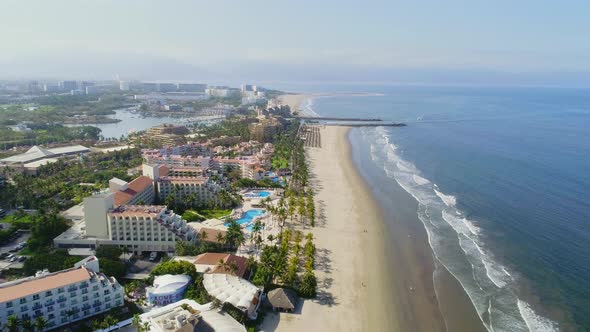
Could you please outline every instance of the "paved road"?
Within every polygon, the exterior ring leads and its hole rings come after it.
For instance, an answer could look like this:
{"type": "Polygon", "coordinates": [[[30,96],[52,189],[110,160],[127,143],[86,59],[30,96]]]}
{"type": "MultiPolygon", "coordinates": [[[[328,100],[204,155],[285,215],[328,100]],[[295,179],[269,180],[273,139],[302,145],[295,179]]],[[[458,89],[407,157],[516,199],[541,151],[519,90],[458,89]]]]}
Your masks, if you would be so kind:
{"type": "MultiPolygon", "coordinates": [[[[0,247],[0,254],[5,253],[9,253],[10,249],[14,248],[18,243],[22,242],[26,242],[30,236],[30,232],[20,232],[19,236],[12,241],[1,246],[0,247]]],[[[12,268],[23,268],[23,262],[19,262],[17,261],[12,263],[4,259],[0,259],[0,271],[5,269],[12,268]]],[[[18,256],[18,252],[13,254],[18,256]]]]}

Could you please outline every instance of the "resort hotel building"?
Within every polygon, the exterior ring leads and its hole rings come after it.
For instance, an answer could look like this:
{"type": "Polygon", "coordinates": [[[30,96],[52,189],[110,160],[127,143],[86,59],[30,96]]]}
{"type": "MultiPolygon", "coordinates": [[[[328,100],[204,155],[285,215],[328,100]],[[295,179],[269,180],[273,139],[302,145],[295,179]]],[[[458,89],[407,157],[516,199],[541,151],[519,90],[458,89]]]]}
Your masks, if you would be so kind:
{"type": "Polygon", "coordinates": [[[33,321],[39,317],[43,317],[47,323],[46,331],[75,321],[102,313],[116,307],[122,306],[124,293],[123,289],[116,279],[100,273],[98,258],[91,256],[79,262],[72,268],[52,273],[46,270],[37,272],[35,276],[20,279],[0,284],[0,323],[5,327],[10,316],[15,316],[21,321],[28,320],[33,321]]]}
{"type": "Polygon", "coordinates": [[[121,247],[125,247],[134,252],[149,251],[169,252],[174,251],[176,241],[180,240],[191,242],[196,240],[197,234],[193,228],[186,224],[188,223],[165,206],[151,205],[116,205],[113,193],[104,193],[85,198],[83,206],[83,217],[79,219],[73,219],[74,224],[71,228],[54,239],[54,246],[61,248],[96,248],[102,245],[115,245],[121,247]]]}
{"type": "Polygon", "coordinates": [[[216,194],[221,188],[218,184],[211,180],[210,177],[206,176],[203,168],[192,166],[181,166],[151,165],[143,164],[143,170],[144,176],[151,178],[155,182],[160,201],[164,201],[169,195],[174,194],[176,198],[182,198],[193,194],[198,201],[208,201],[216,198],[216,194]]]}

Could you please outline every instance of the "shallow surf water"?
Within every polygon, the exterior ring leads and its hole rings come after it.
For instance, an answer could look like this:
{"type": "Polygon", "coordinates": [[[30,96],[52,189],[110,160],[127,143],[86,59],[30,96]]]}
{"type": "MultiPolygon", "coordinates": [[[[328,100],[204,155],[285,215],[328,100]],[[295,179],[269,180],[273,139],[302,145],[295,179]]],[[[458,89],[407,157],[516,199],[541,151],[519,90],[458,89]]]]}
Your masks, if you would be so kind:
{"type": "MultiPolygon", "coordinates": [[[[590,123],[590,91],[555,89],[434,88],[416,87],[346,87],[347,92],[379,92],[381,95],[323,97],[305,105],[314,112],[328,116],[381,117],[387,120],[409,123],[406,128],[355,128],[350,136],[352,145],[361,146],[366,158],[376,165],[377,172],[398,184],[418,202],[417,215],[427,232],[429,242],[435,257],[461,283],[488,331],[552,331],[564,329],[582,329],[590,327],[590,285],[587,277],[590,273],[590,231],[585,220],[590,212],[590,130],[583,123],[590,123]]],[[[387,181],[382,181],[379,186],[388,186],[387,181]]]]}

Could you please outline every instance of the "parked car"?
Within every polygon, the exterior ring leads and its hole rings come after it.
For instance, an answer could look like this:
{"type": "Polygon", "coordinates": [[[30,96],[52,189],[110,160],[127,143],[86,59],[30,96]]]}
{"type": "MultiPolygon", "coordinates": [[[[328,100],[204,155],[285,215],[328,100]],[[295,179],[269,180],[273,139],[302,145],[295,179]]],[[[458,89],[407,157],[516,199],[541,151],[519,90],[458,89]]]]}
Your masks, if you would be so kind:
{"type": "Polygon", "coordinates": [[[19,256],[18,259],[19,262],[22,262],[26,260],[28,258],[25,256],[19,256]]]}
{"type": "Polygon", "coordinates": [[[16,262],[18,258],[15,256],[11,258],[10,258],[9,262],[16,262]]]}
{"type": "Polygon", "coordinates": [[[4,258],[8,257],[9,254],[5,252],[5,253],[0,254],[0,259],[4,259],[4,258]]]}
{"type": "Polygon", "coordinates": [[[15,256],[14,254],[8,254],[6,257],[7,261],[8,260],[15,256]]]}

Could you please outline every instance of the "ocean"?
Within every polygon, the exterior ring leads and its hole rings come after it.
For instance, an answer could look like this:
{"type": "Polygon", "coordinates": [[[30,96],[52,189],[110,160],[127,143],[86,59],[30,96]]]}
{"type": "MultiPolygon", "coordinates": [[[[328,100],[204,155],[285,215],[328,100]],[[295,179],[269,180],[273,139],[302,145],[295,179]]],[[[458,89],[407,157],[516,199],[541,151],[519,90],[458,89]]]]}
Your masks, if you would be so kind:
{"type": "Polygon", "coordinates": [[[435,257],[461,284],[488,330],[503,331],[590,330],[590,156],[590,90],[550,88],[359,86],[354,85],[318,86],[293,91],[325,92],[333,94],[308,100],[302,105],[310,112],[325,116],[368,117],[407,123],[407,127],[354,128],[348,138],[361,161],[356,164],[371,164],[361,172],[376,193],[387,193],[387,187],[396,183],[418,202],[416,212],[426,231],[435,257]]]}

